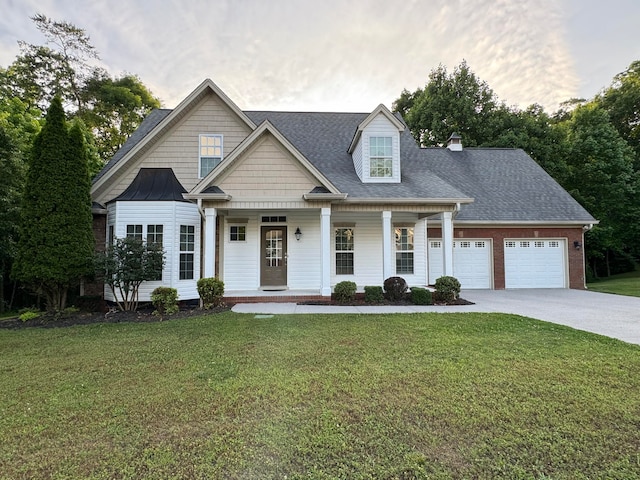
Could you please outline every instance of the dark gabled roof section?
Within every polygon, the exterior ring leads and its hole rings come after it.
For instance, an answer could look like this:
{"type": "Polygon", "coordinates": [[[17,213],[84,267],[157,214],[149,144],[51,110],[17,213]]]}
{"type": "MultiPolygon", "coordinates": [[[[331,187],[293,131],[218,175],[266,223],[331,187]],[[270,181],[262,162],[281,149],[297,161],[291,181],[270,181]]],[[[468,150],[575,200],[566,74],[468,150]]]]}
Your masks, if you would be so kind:
{"type": "Polygon", "coordinates": [[[172,201],[189,202],[189,200],[184,199],[183,194],[187,192],[185,188],[180,184],[171,168],[141,168],[132,182],[124,192],[110,202],[119,201],[172,201]]]}
{"type": "Polygon", "coordinates": [[[457,221],[502,222],[551,222],[596,223],[595,219],[543,169],[528,155],[522,149],[498,148],[467,148],[456,153],[444,148],[427,148],[422,150],[427,168],[475,200],[472,204],[464,205],[456,218],[457,221]]]}
{"type": "Polygon", "coordinates": [[[362,183],[355,170],[352,157],[348,152],[349,146],[358,127],[371,113],[323,113],[246,111],[247,116],[257,123],[268,120],[335,186],[352,200],[359,198],[367,199],[384,198],[393,200],[407,198],[443,199],[449,201],[453,199],[468,200],[467,196],[438,176],[424,167],[424,157],[407,128],[400,133],[401,149],[401,183],[362,183]]]}
{"type": "Polygon", "coordinates": [[[93,182],[94,183],[103,176],[114,166],[134,147],[144,138],[165,118],[173,111],[170,109],[155,109],[147,116],[127,140],[114,155],[100,172],[94,177],[93,182]]]}
{"type": "Polygon", "coordinates": [[[204,189],[202,193],[209,194],[223,194],[225,193],[220,187],[216,186],[210,186],[205,189],[204,189]]]}

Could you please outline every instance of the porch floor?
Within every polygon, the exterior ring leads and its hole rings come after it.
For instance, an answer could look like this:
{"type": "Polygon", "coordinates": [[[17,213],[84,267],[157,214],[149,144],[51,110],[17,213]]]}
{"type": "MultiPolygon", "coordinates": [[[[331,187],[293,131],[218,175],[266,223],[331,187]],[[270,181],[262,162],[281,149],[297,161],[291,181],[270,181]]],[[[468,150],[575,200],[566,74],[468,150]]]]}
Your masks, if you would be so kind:
{"type": "Polygon", "coordinates": [[[282,290],[276,291],[254,290],[231,290],[225,292],[224,300],[227,304],[248,303],[276,303],[291,302],[295,303],[300,302],[330,302],[330,297],[326,297],[321,295],[319,290],[282,290]]]}

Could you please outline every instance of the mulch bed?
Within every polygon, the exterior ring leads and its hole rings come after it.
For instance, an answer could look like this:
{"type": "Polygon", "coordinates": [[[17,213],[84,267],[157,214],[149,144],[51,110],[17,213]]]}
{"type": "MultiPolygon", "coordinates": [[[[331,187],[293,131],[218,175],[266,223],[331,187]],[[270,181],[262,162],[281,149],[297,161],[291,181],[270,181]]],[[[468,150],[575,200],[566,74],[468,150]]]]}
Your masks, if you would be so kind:
{"type": "Polygon", "coordinates": [[[78,325],[86,325],[100,323],[143,323],[158,322],[166,320],[182,319],[206,314],[217,313],[230,310],[230,305],[206,310],[198,308],[182,308],[176,313],[169,316],[153,315],[153,308],[142,307],[135,311],[87,312],[65,313],[57,315],[45,313],[38,317],[24,322],[17,318],[11,318],[4,320],[0,320],[0,328],[9,329],[18,329],[35,327],[44,328],[49,328],[66,327],[78,325]]]}
{"type": "MultiPolygon", "coordinates": [[[[343,303],[339,302],[332,298],[330,301],[320,301],[298,302],[301,305],[324,305],[347,306],[366,306],[389,305],[396,305],[409,306],[414,305],[410,300],[406,299],[393,302],[385,299],[382,303],[365,303],[363,294],[357,294],[355,300],[351,302],[343,303]]],[[[454,301],[448,303],[435,301],[433,305],[440,306],[473,305],[474,303],[461,298],[459,298],[454,301]]]]}
{"type": "MultiPolygon", "coordinates": [[[[224,306],[206,310],[198,308],[182,308],[175,314],[168,316],[153,315],[153,307],[142,307],[135,311],[126,311],[112,310],[108,312],[87,312],[65,313],[57,315],[44,313],[39,317],[22,322],[18,317],[0,320],[0,328],[7,329],[19,329],[35,327],[42,328],[53,328],[102,323],[145,323],[187,318],[208,314],[217,313],[230,310],[231,306],[224,306]]],[[[409,300],[402,300],[394,302],[386,300],[381,303],[375,304],[365,303],[363,295],[357,295],[355,301],[348,303],[341,303],[334,300],[323,302],[297,302],[301,305],[321,305],[354,306],[399,305],[414,305],[409,300]]],[[[435,302],[435,305],[473,305],[473,302],[460,298],[450,303],[435,302]]]]}

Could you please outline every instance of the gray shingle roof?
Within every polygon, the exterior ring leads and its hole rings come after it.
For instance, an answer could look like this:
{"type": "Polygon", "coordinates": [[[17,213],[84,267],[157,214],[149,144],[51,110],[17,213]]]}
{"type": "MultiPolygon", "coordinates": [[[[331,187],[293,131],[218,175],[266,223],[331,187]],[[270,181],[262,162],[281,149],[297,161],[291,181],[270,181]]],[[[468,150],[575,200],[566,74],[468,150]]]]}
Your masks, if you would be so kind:
{"type": "Polygon", "coordinates": [[[401,163],[401,183],[363,183],[355,172],[352,157],[347,151],[358,126],[368,115],[367,113],[310,113],[288,112],[261,112],[249,111],[245,114],[257,124],[267,119],[317,168],[343,193],[348,193],[350,198],[386,198],[397,199],[406,198],[461,199],[467,196],[435,174],[424,168],[424,157],[407,128],[400,135],[401,163]]]}
{"type": "Polygon", "coordinates": [[[99,173],[94,177],[93,181],[94,183],[112,168],[116,164],[134,147],[145,137],[167,116],[173,111],[170,109],[155,109],[148,115],[122,146],[99,173]]]}
{"type": "Polygon", "coordinates": [[[571,221],[591,223],[596,220],[525,152],[520,149],[482,148],[467,148],[460,152],[452,152],[445,148],[428,148],[422,150],[429,170],[441,176],[454,186],[475,199],[472,204],[464,205],[455,219],[469,221],[533,222],[538,221],[556,222],[571,221]]]}
{"type": "MultiPolygon", "coordinates": [[[[322,113],[247,111],[246,115],[257,125],[267,119],[330,181],[343,193],[348,193],[349,198],[387,198],[391,199],[414,198],[449,199],[475,198],[473,203],[463,205],[456,219],[462,221],[495,222],[578,222],[591,223],[596,220],[521,149],[497,149],[467,148],[460,152],[452,152],[445,148],[419,148],[407,128],[400,135],[401,161],[401,183],[376,184],[362,183],[356,174],[351,156],[347,151],[359,124],[367,117],[369,113],[322,113]]],[[[105,167],[96,178],[100,178],[158,125],[172,111],[163,109],[152,112],[105,167]]]]}

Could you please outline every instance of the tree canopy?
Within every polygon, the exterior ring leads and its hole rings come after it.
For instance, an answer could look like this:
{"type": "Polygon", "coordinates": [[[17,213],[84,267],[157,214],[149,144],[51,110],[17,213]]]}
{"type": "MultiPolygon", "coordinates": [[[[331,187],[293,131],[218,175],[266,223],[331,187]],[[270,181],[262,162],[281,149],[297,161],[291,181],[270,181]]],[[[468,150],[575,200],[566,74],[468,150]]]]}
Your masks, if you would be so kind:
{"type": "Polygon", "coordinates": [[[630,258],[640,262],[640,248],[636,246],[640,233],[640,190],[638,181],[640,161],[640,61],[635,62],[624,72],[616,76],[611,86],[592,100],[570,99],[553,115],[548,115],[540,105],[532,105],[525,109],[510,108],[498,99],[487,83],[478,78],[464,61],[450,73],[442,65],[432,71],[425,86],[413,92],[404,90],[394,104],[394,111],[401,113],[414,136],[423,146],[442,145],[453,132],[461,134],[465,146],[522,148],[599,220],[600,224],[587,235],[587,254],[593,275],[608,274],[618,268],[628,267],[630,258]]]}
{"type": "Polygon", "coordinates": [[[81,277],[93,273],[92,263],[94,244],[91,209],[90,186],[84,141],[78,124],[68,130],[61,99],[55,96],[48,110],[43,128],[35,138],[23,198],[20,231],[16,258],[12,268],[15,277],[46,297],[48,310],[64,310],[69,287],[81,277]]]}

